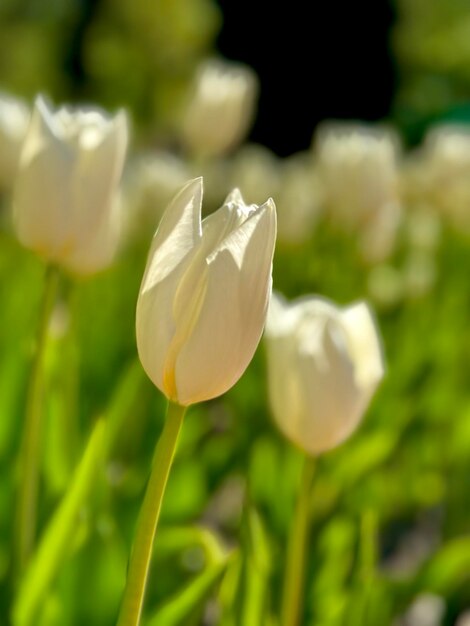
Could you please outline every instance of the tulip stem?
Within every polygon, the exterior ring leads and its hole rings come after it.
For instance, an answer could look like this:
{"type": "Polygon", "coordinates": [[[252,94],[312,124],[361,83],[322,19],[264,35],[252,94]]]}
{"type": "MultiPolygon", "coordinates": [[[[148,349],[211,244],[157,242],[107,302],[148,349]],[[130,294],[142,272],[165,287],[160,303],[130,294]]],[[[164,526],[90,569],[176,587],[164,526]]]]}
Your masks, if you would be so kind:
{"type": "Polygon", "coordinates": [[[139,626],[144,601],[145,591],[155,535],[159,518],[162,502],[169,474],[176,449],[178,437],[181,429],[186,408],[170,401],[168,405],[166,418],[163,430],[156,447],[151,473],[137,523],[133,546],[131,552],[127,580],[117,626],[139,626]]]}
{"type": "Polygon", "coordinates": [[[59,279],[59,271],[57,267],[51,264],[46,268],[44,287],[35,348],[26,396],[25,417],[22,440],[20,450],[20,477],[17,504],[15,557],[18,577],[22,574],[28,561],[34,546],[36,526],[41,438],[42,432],[44,373],[44,360],[50,319],[56,298],[59,279]]]}
{"type": "Polygon", "coordinates": [[[305,561],[308,548],[308,541],[310,522],[310,498],[315,470],[315,457],[305,456],[296,507],[290,529],[283,589],[281,612],[281,626],[298,626],[300,620],[304,593],[305,561]]]}

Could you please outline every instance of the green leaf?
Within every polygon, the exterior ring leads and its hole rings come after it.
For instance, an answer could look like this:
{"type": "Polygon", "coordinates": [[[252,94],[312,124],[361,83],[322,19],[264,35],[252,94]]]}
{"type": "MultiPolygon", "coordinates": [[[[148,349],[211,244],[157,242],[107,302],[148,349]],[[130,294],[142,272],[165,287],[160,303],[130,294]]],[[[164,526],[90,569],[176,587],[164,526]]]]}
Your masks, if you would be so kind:
{"type": "Polygon", "coordinates": [[[105,422],[101,419],[96,424],[82,458],[76,470],[68,491],[58,506],[27,569],[19,590],[13,609],[13,626],[29,626],[36,623],[38,617],[38,613],[61,566],[67,557],[76,532],[77,522],[81,511],[96,480],[96,474],[102,458],[105,439],[105,422]]]}
{"type": "Polygon", "coordinates": [[[181,591],[175,594],[172,598],[159,608],[155,615],[148,620],[147,626],[177,626],[196,614],[203,609],[203,605],[212,589],[221,578],[227,566],[227,559],[214,565],[207,567],[202,573],[197,576],[181,591]]]}

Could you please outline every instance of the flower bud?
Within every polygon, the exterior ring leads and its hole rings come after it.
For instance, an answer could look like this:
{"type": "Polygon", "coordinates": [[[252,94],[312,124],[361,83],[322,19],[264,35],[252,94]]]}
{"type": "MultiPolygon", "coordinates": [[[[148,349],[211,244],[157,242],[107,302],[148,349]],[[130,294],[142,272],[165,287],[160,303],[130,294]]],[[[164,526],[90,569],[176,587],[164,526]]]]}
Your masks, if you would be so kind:
{"type": "Polygon", "coordinates": [[[317,132],[315,143],[315,150],[319,171],[325,190],[325,199],[332,211],[345,219],[356,221],[373,213],[385,204],[397,202],[398,198],[398,156],[397,141],[394,135],[384,130],[374,127],[334,124],[324,124],[317,132]]]}
{"type": "Polygon", "coordinates": [[[65,107],[54,113],[42,98],[37,97],[22,149],[13,200],[15,226],[21,242],[51,262],[57,263],[76,274],[88,274],[98,271],[110,263],[116,249],[119,231],[117,188],[122,171],[127,143],[127,122],[125,112],[120,112],[112,119],[95,109],[81,109],[73,111],[65,107]]]}
{"type": "Polygon", "coordinates": [[[456,228],[470,232],[470,131],[467,126],[451,125],[441,125],[432,128],[426,136],[423,146],[414,154],[411,161],[416,173],[415,179],[419,186],[421,195],[430,206],[436,208],[438,212],[449,219],[456,228]]]}
{"type": "Polygon", "coordinates": [[[393,251],[401,219],[401,201],[399,193],[398,146],[397,138],[390,132],[379,128],[357,125],[324,124],[317,133],[315,144],[318,174],[322,189],[325,207],[337,223],[345,229],[358,229],[360,249],[363,257],[371,263],[385,260],[393,251]]]}
{"type": "Polygon", "coordinates": [[[17,170],[22,143],[27,129],[30,113],[28,106],[22,101],[0,92],[0,188],[5,189],[12,187],[17,170]]]}
{"type": "Polygon", "coordinates": [[[266,331],[269,400],[275,421],[286,437],[310,454],[317,454],[335,447],[347,438],[357,427],[377,386],[385,373],[378,333],[368,306],[364,303],[358,303],[341,310],[328,301],[315,297],[304,298],[290,305],[282,298],[273,294],[269,309],[266,331]]]}
{"type": "Polygon", "coordinates": [[[193,155],[205,157],[212,157],[221,155],[229,151],[243,140],[252,122],[257,91],[257,79],[252,70],[246,66],[216,61],[209,61],[202,66],[197,76],[195,86],[188,103],[182,123],[183,140],[193,155]]]}
{"type": "Polygon", "coordinates": [[[138,353],[145,371],[157,387],[171,400],[185,406],[213,398],[225,392],[240,378],[253,356],[264,326],[271,289],[272,260],[276,233],[276,215],[273,201],[269,200],[261,206],[245,204],[238,190],[233,191],[220,209],[201,221],[202,182],[200,178],[189,182],[175,198],[166,211],[153,240],[137,303],[136,325],[138,353]]]}

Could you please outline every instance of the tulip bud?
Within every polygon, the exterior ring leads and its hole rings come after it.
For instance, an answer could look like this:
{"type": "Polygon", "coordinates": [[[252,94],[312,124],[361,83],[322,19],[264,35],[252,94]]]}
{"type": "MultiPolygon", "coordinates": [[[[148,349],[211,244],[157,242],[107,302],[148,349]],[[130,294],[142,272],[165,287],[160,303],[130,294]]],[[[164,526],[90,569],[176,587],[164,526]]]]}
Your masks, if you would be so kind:
{"type": "Polygon", "coordinates": [[[276,215],[273,201],[269,200],[261,206],[245,205],[239,191],[235,190],[228,196],[223,206],[201,222],[202,182],[200,178],[189,182],[175,198],[166,211],[153,240],[137,303],[136,327],[138,352],[145,371],[157,387],[171,400],[185,406],[221,395],[238,380],[251,360],[263,330],[272,284],[271,272],[276,230],[276,215]]]}
{"type": "Polygon", "coordinates": [[[7,189],[12,186],[17,170],[21,147],[26,132],[30,114],[28,106],[22,101],[5,94],[0,94],[0,187],[7,189]]]}
{"type": "Polygon", "coordinates": [[[127,122],[125,112],[120,112],[112,119],[95,109],[72,111],[66,107],[53,112],[42,98],[37,97],[21,154],[13,201],[15,223],[18,236],[22,243],[48,260],[59,264],[76,274],[88,274],[98,271],[110,263],[116,249],[119,231],[117,188],[122,171],[127,143],[127,122]]]}
{"type": "Polygon", "coordinates": [[[195,86],[187,105],[182,125],[183,140],[194,155],[212,157],[225,153],[240,143],[245,136],[253,119],[255,101],[257,92],[257,79],[252,70],[246,66],[216,61],[209,61],[202,66],[197,76],[195,86]]]}
{"type": "Polygon", "coordinates": [[[451,125],[442,125],[432,128],[426,136],[423,146],[415,154],[411,161],[415,171],[415,178],[420,194],[431,207],[435,207],[441,214],[449,219],[454,226],[461,230],[470,231],[470,217],[469,213],[470,199],[470,131],[467,126],[451,125]]]}
{"type": "Polygon", "coordinates": [[[375,127],[334,124],[326,123],[318,130],[315,139],[315,153],[319,175],[324,189],[326,207],[334,217],[345,224],[354,226],[362,223],[386,206],[399,203],[398,156],[398,141],[392,133],[375,127]]]}
{"type": "Polygon", "coordinates": [[[368,306],[364,303],[359,303],[341,310],[328,301],[314,297],[304,298],[290,305],[282,298],[273,294],[269,309],[266,331],[269,399],[274,418],[281,431],[293,442],[312,455],[331,449],[346,439],[357,427],[377,386],[385,373],[378,333],[368,306]]]}

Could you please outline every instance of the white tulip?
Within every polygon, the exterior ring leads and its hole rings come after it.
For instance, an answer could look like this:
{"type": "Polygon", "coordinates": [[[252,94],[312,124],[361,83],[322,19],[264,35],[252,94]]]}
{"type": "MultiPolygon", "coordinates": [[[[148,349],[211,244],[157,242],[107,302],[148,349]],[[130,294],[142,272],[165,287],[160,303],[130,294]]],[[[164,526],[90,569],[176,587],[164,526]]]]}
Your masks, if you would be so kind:
{"type": "Polygon", "coordinates": [[[120,223],[118,212],[118,185],[123,168],[128,136],[126,115],[122,110],[112,119],[95,109],[63,109],[53,112],[42,98],[37,97],[21,154],[13,201],[15,225],[19,239],[26,246],[52,262],[57,263],[77,274],[93,273],[107,266],[111,261],[117,246],[120,223]]]}
{"type": "Polygon", "coordinates": [[[470,626],[470,610],[466,610],[465,612],[461,614],[458,618],[455,626],[470,626]]]}
{"type": "MultiPolygon", "coordinates": [[[[315,154],[318,174],[323,188],[325,207],[341,225],[348,227],[358,227],[376,219],[377,214],[389,211],[395,214],[400,203],[399,190],[399,152],[397,138],[391,133],[383,129],[361,125],[336,124],[326,123],[317,131],[315,141],[315,154]]],[[[393,234],[395,227],[395,220],[381,217],[377,224],[377,228],[388,229],[393,234]]]]}
{"type": "Polygon", "coordinates": [[[377,386],[385,373],[379,336],[369,308],[365,303],[359,303],[341,310],[322,298],[307,297],[290,304],[274,293],[269,308],[266,330],[269,399],[274,418],[283,433],[293,442],[312,455],[331,449],[346,439],[357,427],[377,386]]]}
{"type": "Polygon", "coordinates": [[[233,191],[220,209],[201,222],[202,179],[198,178],[188,183],[175,198],[166,211],[153,240],[137,303],[136,327],[138,352],[145,371],[157,387],[171,400],[185,406],[221,395],[240,378],[253,356],[264,327],[271,290],[272,261],[276,232],[276,216],[274,203],[271,199],[261,206],[245,204],[238,190],[233,191]]]}
{"type": "Polygon", "coordinates": [[[12,187],[16,173],[22,144],[27,128],[30,115],[29,109],[25,102],[3,93],[0,93],[0,186],[5,189],[12,187]]]}
{"type": "Polygon", "coordinates": [[[441,125],[432,128],[426,136],[423,146],[410,159],[419,193],[431,207],[435,207],[442,215],[448,217],[455,227],[470,232],[470,131],[467,126],[451,125],[441,125]]]}
{"type": "Polygon", "coordinates": [[[227,152],[241,142],[247,133],[253,119],[256,97],[258,88],[256,76],[250,68],[242,65],[211,60],[203,64],[198,73],[193,91],[187,105],[182,122],[182,138],[193,154],[208,157],[217,156],[227,152]]]}

